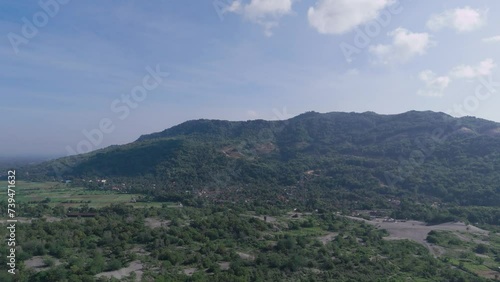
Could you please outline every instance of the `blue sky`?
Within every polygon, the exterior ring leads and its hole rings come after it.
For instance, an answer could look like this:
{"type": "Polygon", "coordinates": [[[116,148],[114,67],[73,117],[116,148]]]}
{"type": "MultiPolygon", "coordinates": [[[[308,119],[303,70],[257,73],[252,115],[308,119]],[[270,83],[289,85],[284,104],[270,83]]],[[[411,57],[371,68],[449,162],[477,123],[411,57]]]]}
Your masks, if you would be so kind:
{"type": "Polygon", "coordinates": [[[0,87],[2,119],[0,126],[0,156],[36,154],[61,156],[133,141],[143,134],[159,131],[189,119],[207,118],[235,120],[288,118],[306,111],[373,111],[385,114],[399,113],[411,110],[430,110],[447,112],[455,116],[469,115],[500,121],[500,75],[497,65],[500,61],[500,1],[322,0],[104,1],[43,0],[38,1],[3,1],[0,20],[1,41],[0,46],[0,87]],[[138,98],[127,104],[123,98],[135,91],[138,98]],[[149,84],[145,93],[139,95],[145,80],[149,84]],[[160,80],[155,80],[150,71],[161,73],[160,80]]]}

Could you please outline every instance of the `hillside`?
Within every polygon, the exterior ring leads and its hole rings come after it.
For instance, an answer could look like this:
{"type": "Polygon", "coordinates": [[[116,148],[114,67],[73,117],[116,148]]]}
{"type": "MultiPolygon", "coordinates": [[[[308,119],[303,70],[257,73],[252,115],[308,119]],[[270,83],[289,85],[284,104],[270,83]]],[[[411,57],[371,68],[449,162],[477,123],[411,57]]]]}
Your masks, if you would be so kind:
{"type": "MultiPolygon", "coordinates": [[[[410,217],[429,220],[434,212],[420,206],[438,205],[447,209],[445,215],[456,206],[499,207],[500,197],[500,124],[472,117],[454,118],[442,113],[412,111],[395,115],[380,115],[372,112],[358,113],[324,113],[308,112],[285,121],[269,121],[259,120],[240,122],[213,120],[196,120],[186,122],[160,132],[142,136],[137,141],[121,146],[115,146],[83,155],[61,159],[28,168],[30,179],[72,179],[79,182],[83,179],[106,178],[109,183],[121,183],[132,192],[143,192],[159,198],[167,198],[186,191],[220,201],[257,200],[261,199],[282,204],[300,204],[309,208],[378,209],[394,209],[393,199],[400,203],[394,216],[407,217],[407,209],[412,211],[410,217]]],[[[485,221],[491,224],[498,224],[498,218],[485,221]]],[[[464,216],[460,211],[454,214],[464,216]]]]}

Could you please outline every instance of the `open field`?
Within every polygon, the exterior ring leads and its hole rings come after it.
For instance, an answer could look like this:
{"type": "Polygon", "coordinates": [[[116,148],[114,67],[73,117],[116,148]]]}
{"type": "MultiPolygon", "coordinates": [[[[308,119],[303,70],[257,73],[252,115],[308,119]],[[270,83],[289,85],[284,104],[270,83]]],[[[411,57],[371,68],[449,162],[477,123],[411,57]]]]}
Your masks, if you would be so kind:
{"type": "MultiPolygon", "coordinates": [[[[106,190],[88,190],[82,187],[72,187],[66,184],[57,182],[30,182],[18,181],[16,187],[16,194],[15,198],[18,203],[23,204],[32,204],[45,203],[51,206],[77,207],[86,204],[90,207],[97,208],[103,207],[112,204],[125,204],[140,208],[156,207],[160,207],[164,204],[175,206],[173,203],[147,202],[133,202],[141,195],[137,194],[129,194],[106,190]]],[[[0,187],[0,191],[6,190],[6,187],[0,187]]]]}

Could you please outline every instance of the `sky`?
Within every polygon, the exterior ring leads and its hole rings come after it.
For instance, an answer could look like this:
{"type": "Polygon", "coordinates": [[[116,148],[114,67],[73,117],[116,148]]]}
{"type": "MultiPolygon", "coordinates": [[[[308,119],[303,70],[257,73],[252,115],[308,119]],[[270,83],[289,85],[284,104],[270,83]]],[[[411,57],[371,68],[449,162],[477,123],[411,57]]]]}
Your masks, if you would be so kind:
{"type": "Polygon", "coordinates": [[[187,120],[204,118],[229,120],[286,119],[307,111],[328,112],[359,112],[372,111],[383,114],[393,114],[414,110],[428,110],[445,112],[453,116],[474,116],[500,122],[500,51],[500,1],[329,0],[234,0],[108,1],[42,0],[38,1],[2,1],[0,12],[0,109],[2,114],[0,126],[0,157],[35,155],[44,156],[60,156],[82,153],[112,145],[133,142],[141,135],[163,130],[187,120]]]}

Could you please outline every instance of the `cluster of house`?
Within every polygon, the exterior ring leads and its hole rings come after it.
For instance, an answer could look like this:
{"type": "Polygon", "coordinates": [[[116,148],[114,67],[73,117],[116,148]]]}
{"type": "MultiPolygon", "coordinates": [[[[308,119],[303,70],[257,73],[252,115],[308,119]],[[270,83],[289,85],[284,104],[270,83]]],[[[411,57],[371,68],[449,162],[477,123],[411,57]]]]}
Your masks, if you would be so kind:
{"type": "MultiPolygon", "coordinates": [[[[106,179],[93,179],[85,180],[87,179],[82,179],[82,181],[90,183],[96,183],[101,186],[100,187],[104,189],[104,187],[108,184],[108,180],[106,179]]],[[[111,188],[111,190],[116,191],[121,191],[125,190],[126,186],[125,182],[120,185],[113,185],[111,188]]],[[[63,183],[70,184],[72,183],[72,180],[67,179],[62,181],[63,183]]],[[[153,188],[155,188],[155,184],[153,184],[153,188]]]]}

